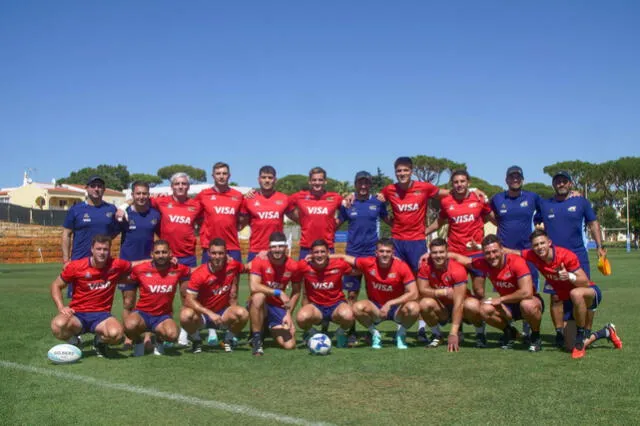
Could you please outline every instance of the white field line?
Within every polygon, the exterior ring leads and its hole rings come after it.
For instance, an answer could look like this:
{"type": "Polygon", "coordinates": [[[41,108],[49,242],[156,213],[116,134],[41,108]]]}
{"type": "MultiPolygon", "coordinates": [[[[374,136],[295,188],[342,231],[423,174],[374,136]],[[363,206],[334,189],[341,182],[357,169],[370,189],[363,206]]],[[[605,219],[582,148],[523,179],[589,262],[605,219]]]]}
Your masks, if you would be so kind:
{"type": "Polygon", "coordinates": [[[231,413],[289,424],[309,426],[313,425],[322,426],[327,426],[331,423],[315,422],[302,419],[259,410],[251,407],[198,398],[175,393],[171,393],[143,387],[119,383],[113,383],[86,376],[63,372],[16,363],[8,361],[0,360],[0,367],[68,380],[84,383],[104,388],[173,401],[191,405],[214,409],[231,413]]]}

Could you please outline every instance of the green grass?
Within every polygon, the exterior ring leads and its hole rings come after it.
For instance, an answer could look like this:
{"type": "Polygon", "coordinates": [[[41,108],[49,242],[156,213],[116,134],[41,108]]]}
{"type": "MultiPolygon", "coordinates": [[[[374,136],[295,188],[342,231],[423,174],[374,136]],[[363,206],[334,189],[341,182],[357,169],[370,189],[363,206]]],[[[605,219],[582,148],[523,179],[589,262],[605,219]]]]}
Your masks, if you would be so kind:
{"type": "MultiPolygon", "coordinates": [[[[411,424],[426,423],[450,424],[599,423],[614,424],[633,423],[640,416],[638,334],[632,332],[640,294],[636,281],[640,271],[640,253],[611,252],[610,257],[614,271],[611,277],[603,277],[594,269],[594,278],[603,290],[603,302],[596,316],[594,328],[612,320],[617,325],[625,347],[618,352],[606,341],[598,342],[583,360],[572,360],[569,354],[551,348],[552,329],[548,314],[544,315],[543,330],[545,345],[541,353],[529,354],[521,344],[512,351],[503,351],[496,346],[498,334],[489,329],[491,348],[483,350],[473,348],[473,330],[466,328],[467,339],[460,353],[449,355],[444,347],[427,351],[418,344],[407,351],[398,351],[391,344],[393,325],[387,323],[381,328],[387,331],[386,347],[378,352],[365,347],[334,350],[328,357],[315,357],[300,349],[288,352],[271,347],[267,340],[266,357],[254,358],[246,345],[229,355],[216,348],[195,356],[183,350],[170,351],[169,356],[132,358],[122,351],[116,359],[97,359],[87,345],[81,362],[63,366],[52,365],[46,358],[46,351],[57,342],[50,333],[49,321],[56,312],[48,294],[48,285],[59,271],[59,265],[0,265],[1,360],[100,380],[250,407],[254,409],[308,420],[344,424],[411,424]]],[[[165,424],[270,424],[276,422],[199,406],[101,387],[97,385],[0,366],[0,424],[58,424],[81,423],[106,424],[152,423],[165,424]]],[[[122,300],[117,296],[114,312],[119,315],[122,300]]],[[[410,333],[410,343],[416,334],[410,333]]]]}

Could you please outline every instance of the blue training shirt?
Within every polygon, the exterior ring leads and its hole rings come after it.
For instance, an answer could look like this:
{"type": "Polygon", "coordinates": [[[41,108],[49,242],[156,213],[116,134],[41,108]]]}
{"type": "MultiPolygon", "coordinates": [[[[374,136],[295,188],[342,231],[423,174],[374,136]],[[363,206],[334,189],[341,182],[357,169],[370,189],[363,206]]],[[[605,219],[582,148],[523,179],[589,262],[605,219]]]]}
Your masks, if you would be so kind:
{"type": "Polygon", "coordinates": [[[135,261],[150,258],[154,240],[154,234],[158,231],[160,222],[160,212],[152,207],[144,213],[137,212],[130,206],[126,208],[128,220],[120,222],[121,236],[121,241],[120,258],[130,261],[135,261]]]}
{"type": "Polygon", "coordinates": [[[597,217],[589,201],[585,197],[578,196],[559,201],[554,198],[546,200],[542,200],[541,207],[542,219],[547,233],[554,244],[568,249],[574,252],[586,252],[583,237],[583,232],[584,224],[597,220],[597,217]]]}
{"type": "Polygon", "coordinates": [[[529,237],[533,229],[534,216],[538,216],[535,221],[540,221],[539,215],[541,210],[541,199],[538,194],[528,191],[522,190],[518,197],[510,197],[507,191],[494,195],[490,202],[491,207],[498,222],[498,236],[505,247],[512,249],[522,250],[531,247],[529,237]]]}
{"type": "Polygon", "coordinates": [[[355,199],[351,207],[347,209],[343,206],[340,207],[339,216],[340,221],[348,222],[348,235],[346,252],[351,255],[364,256],[373,256],[378,238],[378,230],[379,220],[387,217],[386,205],[373,196],[369,196],[367,200],[361,200],[355,199]]]}
{"type": "Polygon", "coordinates": [[[71,260],[75,260],[91,256],[91,244],[92,238],[96,235],[107,235],[113,237],[119,233],[119,229],[115,221],[116,206],[108,203],[103,203],[98,206],[93,206],[83,202],[74,205],[70,208],[65,218],[63,225],[64,228],[72,230],[73,234],[73,242],[71,256],[71,260]]]}

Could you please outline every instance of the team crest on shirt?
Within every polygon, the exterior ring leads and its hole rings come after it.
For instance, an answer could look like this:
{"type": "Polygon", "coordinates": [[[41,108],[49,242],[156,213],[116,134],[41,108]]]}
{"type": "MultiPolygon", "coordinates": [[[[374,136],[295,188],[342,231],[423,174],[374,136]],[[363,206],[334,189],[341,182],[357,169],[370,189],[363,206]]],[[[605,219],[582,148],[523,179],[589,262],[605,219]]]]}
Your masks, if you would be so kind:
{"type": "Polygon", "coordinates": [[[454,205],[450,205],[449,210],[455,210],[455,206],[454,205]]]}
{"type": "Polygon", "coordinates": [[[238,201],[239,199],[238,197],[234,196],[233,196],[230,198],[234,201],[238,201]]]}
{"type": "Polygon", "coordinates": [[[155,218],[151,220],[151,224],[154,225],[156,225],[158,223],[157,218],[156,220],[155,218]]]}
{"type": "Polygon", "coordinates": [[[510,271],[507,271],[504,276],[506,279],[507,277],[507,279],[512,277],[512,275],[510,271]]]}
{"type": "Polygon", "coordinates": [[[388,274],[388,278],[396,278],[397,274],[394,272],[388,274]]]}
{"type": "Polygon", "coordinates": [[[451,277],[449,276],[445,276],[444,278],[443,276],[443,281],[446,283],[450,283],[451,281],[451,277]]]}
{"type": "Polygon", "coordinates": [[[136,225],[134,219],[130,219],[129,222],[129,229],[132,230],[136,229],[136,225]]]}
{"type": "Polygon", "coordinates": [[[281,200],[276,200],[275,203],[277,205],[282,205],[283,203],[283,201],[281,200]]]}
{"type": "Polygon", "coordinates": [[[330,196],[331,197],[327,197],[326,200],[329,201],[333,201],[334,199],[334,197],[330,196]]]}
{"type": "Polygon", "coordinates": [[[290,278],[292,275],[292,273],[290,272],[284,272],[283,275],[284,278],[290,278]]]}
{"type": "Polygon", "coordinates": [[[371,276],[375,276],[376,275],[376,271],[375,270],[371,270],[370,273],[371,276]]]}
{"type": "Polygon", "coordinates": [[[84,278],[91,278],[91,276],[92,276],[90,272],[86,272],[84,276],[86,277],[84,278]]]}
{"type": "Polygon", "coordinates": [[[377,211],[377,207],[375,205],[371,205],[370,207],[369,205],[369,210],[375,211],[376,209],[377,211]]]}
{"type": "Polygon", "coordinates": [[[191,212],[194,212],[195,211],[195,207],[188,207],[187,210],[191,212]]]}
{"type": "Polygon", "coordinates": [[[332,269],[327,272],[330,274],[335,274],[339,273],[339,269],[332,269]]]}
{"type": "Polygon", "coordinates": [[[524,200],[526,201],[522,201],[520,204],[520,207],[527,207],[528,205],[528,201],[524,200]]]}
{"type": "Polygon", "coordinates": [[[91,219],[88,213],[85,213],[83,216],[83,222],[91,222],[91,219]]]}
{"type": "Polygon", "coordinates": [[[265,272],[268,274],[274,273],[273,272],[273,270],[271,268],[267,268],[265,272]]]}
{"type": "Polygon", "coordinates": [[[548,215],[548,218],[554,218],[555,216],[553,208],[551,208],[548,215]]]}
{"type": "Polygon", "coordinates": [[[168,273],[169,276],[173,276],[177,275],[177,272],[173,271],[172,271],[168,273]]]}
{"type": "Polygon", "coordinates": [[[416,190],[414,193],[414,194],[419,195],[423,194],[422,193],[422,191],[420,190],[416,190]]]}
{"type": "Polygon", "coordinates": [[[106,217],[111,218],[113,216],[113,212],[106,212],[106,217]]]}
{"type": "Polygon", "coordinates": [[[152,277],[153,274],[151,272],[147,272],[146,274],[145,272],[145,277],[152,277]]]}
{"type": "Polygon", "coordinates": [[[570,206],[568,209],[569,212],[576,212],[577,208],[576,206],[570,206]]]}
{"type": "Polygon", "coordinates": [[[254,202],[254,206],[260,206],[260,202],[257,200],[254,202]]]}
{"type": "Polygon", "coordinates": [[[216,200],[216,198],[217,200],[216,195],[211,195],[210,198],[210,200],[216,200]]]}
{"type": "Polygon", "coordinates": [[[478,203],[474,202],[469,204],[469,208],[474,208],[478,205],[476,204],[478,203]]]}
{"type": "Polygon", "coordinates": [[[170,202],[167,206],[167,208],[173,208],[172,202],[171,204],[170,202]]]}

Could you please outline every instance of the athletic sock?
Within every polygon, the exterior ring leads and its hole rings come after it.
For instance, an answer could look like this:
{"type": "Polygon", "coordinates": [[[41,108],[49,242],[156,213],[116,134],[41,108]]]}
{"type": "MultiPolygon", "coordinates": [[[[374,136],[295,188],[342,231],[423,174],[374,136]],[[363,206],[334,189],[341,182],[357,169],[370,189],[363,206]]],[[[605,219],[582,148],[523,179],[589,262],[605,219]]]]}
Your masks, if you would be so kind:
{"type": "Polygon", "coordinates": [[[594,333],[593,334],[597,340],[609,337],[609,333],[610,335],[608,328],[604,328],[594,333]]]}
{"type": "Polygon", "coordinates": [[[556,333],[559,334],[564,334],[564,329],[560,327],[558,328],[556,328],[556,333]]]}
{"type": "Polygon", "coordinates": [[[431,330],[433,337],[438,337],[439,339],[442,334],[439,325],[434,325],[436,326],[431,327],[431,330]]]}
{"type": "Polygon", "coordinates": [[[584,333],[585,329],[582,327],[576,327],[577,331],[576,332],[576,347],[580,346],[580,348],[582,347],[584,340],[584,333]]]}
{"type": "Polygon", "coordinates": [[[376,327],[373,324],[368,327],[368,329],[369,333],[373,335],[377,331],[376,327]]]}
{"type": "Polygon", "coordinates": [[[425,321],[421,319],[418,322],[418,326],[419,330],[421,328],[426,328],[426,324],[427,325],[425,321]]]}
{"type": "Polygon", "coordinates": [[[252,335],[252,340],[254,340],[258,339],[258,341],[262,341],[262,337],[261,332],[253,332],[252,335]]]}
{"type": "Polygon", "coordinates": [[[486,323],[485,325],[484,321],[481,326],[477,327],[475,327],[476,331],[476,334],[485,334],[486,323]]]}
{"type": "Polygon", "coordinates": [[[397,335],[399,336],[403,336],[406,335],[406,327],[403,325],[399,324],[397,331],[397,335]]]}
{"type": "Polygon", "coordinates": [[[200,341],[201,339],[199,331],[196,331],[190,335],[192,341],[200,341]]]}
{"type": "Polygon", "coordinates": [[[592,330],[587,328],[585,328],[584,331],[584,336],[585,336],[589,337],[592,333],[592,330]]]}
{"type": "Polygon", "coordinates": [[[540,332],[538,331],[533,331],[532,329],[531,334],[531,341],[533,342],[537,341],[540,337],[540,332]]]}
{"type": "Polygon", "coordinates": [[[532,334],[532,332],[531,327],[529,323],[525,321],[523,324],[523,334],[528,335],[532,334]]]}

